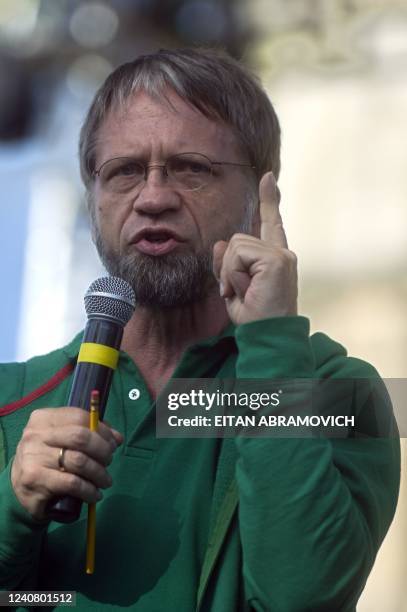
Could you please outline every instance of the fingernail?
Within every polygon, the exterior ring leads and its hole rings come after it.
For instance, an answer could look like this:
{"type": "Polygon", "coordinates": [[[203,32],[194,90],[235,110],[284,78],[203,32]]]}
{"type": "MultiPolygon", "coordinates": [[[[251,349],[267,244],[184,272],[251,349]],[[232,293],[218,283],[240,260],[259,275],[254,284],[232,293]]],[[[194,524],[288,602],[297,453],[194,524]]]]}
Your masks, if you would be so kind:
{"type": "Polygon", "coordinates": [[[224,296],[225,288],[224,290],[224,285],[222,281],[220,281],[219,286],[220,296],[222,297],[224,296]]]}

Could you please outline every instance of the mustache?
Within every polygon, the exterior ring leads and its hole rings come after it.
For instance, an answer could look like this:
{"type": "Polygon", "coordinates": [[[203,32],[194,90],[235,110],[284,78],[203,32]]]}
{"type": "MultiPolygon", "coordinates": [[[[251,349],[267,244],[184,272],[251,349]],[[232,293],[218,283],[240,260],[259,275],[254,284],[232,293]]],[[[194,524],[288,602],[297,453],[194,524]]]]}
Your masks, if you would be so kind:
{"type": "Polygon", "coordinates": [[[102,262],[109,273],[124,279],[131,285],[135,293],[137,305],[147,307],[152,310],[170,309],[195,303],[205,298],[217,283],[212,271],[212,250],[198,253],[194,252],[192,248],[182,253],[168,253],[162,256],[153,256],[133,250],[127,254],[120,255],[106,248],[100,236],[96,236],[95,244],[102,262]]]}

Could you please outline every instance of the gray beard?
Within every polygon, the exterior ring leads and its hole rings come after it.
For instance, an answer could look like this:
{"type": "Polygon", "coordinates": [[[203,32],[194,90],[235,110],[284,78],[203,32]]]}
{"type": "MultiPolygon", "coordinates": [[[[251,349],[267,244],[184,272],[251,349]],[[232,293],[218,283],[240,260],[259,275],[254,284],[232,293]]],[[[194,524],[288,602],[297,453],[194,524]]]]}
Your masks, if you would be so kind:
{"type": "Polygon", "coordinates": [[[151,256],[140,253],[134,253],[119,257],[106,251],[98,235],[95,244],[102,262],[109,274],[120,277],[129,283],[135,292],[137,305],[157,309],[168,309],[188,305],[202,300],[216,283],[212,270],[212,256],[208,253],[191,253],[177,254],[169,253],[164,256],[151,256]]]}
{"type": "MultiPolygon", "coordinates": [[[[211,290],[218,285],[212,270],[213,262],[213,245],[205,252],[196,253],[192,252],[179,254],[169,253],[163,256],[151,256],[141,253],[133,253],[125,255],[119,255],[106,249],[92,214],[91,215],[94,240],[100,259],[110,275],[117,276],[128,282],[134,290],[137,305],[147,307],[153,310],[169,309],[184,306],[198,302],[205,298],[211,290]]],[[[213,244],[219,240],[229,240],[235,232],[249,233],[250,231],[257,201],[256,197],[248,194],[244,216],[239,226],[230,229],[228,236],[214,238],[213,244]]]]}

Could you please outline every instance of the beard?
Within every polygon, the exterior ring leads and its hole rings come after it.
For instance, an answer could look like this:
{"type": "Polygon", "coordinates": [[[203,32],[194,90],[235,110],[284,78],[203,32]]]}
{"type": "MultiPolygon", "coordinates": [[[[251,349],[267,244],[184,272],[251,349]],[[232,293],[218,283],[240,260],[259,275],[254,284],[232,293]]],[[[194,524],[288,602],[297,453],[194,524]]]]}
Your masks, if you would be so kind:
{"type": "Polygon", "coordinates": [[[95,243],[101,260],[109,274],[120,277],[129,283],[135,292],[136,304],[156,310],[173,308],[183,306],[197,302],[204,298],[216,283],[212,270],[212,258],[209,253],[185,253],[181,254],[169,253],[164,256],[151,256],[141,253],[135,253],[119,256],[105,249],[99,234],[96,238],[95,243]]]}
{"type": "Polygon", "coordinates": [[[204,251],[197,252],[171,253],[161,256],[151,256],[143,253],[135,252],[124,254],[116,253],[105,245],[95,221],[91,214],[93,235],[96,248],[103,264],[110,275],[119,277],[128,282],[134,291],[137,305],[147,307],[152,310],[170,309],[190,305],[200,301],[206,297],[218,284],[212,270],[213,264],[213,245],[219,240],[229,240],[234,233],[239,232],[246,233],[250,232],[257,201],[248,196],[242,221],[237,227],[229,229],[227,236],[221,236],[214,238],[211,245],[204,251]]]}

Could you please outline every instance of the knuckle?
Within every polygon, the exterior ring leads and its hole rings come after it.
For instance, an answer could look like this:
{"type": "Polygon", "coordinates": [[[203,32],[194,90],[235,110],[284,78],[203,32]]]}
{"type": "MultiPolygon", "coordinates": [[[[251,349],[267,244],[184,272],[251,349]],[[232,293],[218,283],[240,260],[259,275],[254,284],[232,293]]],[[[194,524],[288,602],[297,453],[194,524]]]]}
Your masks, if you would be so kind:
{"type": "Polygon", "coordinates": [[[40,479],[40,474],[41,470],[40,470],[38,465],[33,464],[29,464],[23,467],[25,468],[21,470],[21,476],[20,480],[22,485],[26,487],[30,487],[34,483],[39,483],[40,479]]]}
{"type": "Polygon", "coordinates": [[[81,470],[85,467],[88,462],[88,457],[83,453],[79,451],[71,451],[70,455],[70,461],[75,469],[81,470]]]}
{"type": "Polygon", "coordinates": [[[89,438],[90,430],[84,427],[76,426],[72,431],[70,437],[70,444],[73,448],[82,449],[86,447],[89,442],[89,438]]]}
{"type": "Polygon", "coordinates": [[[31,428],[27,425],[23,432],[22,436],[19,443],[20,448],[24,448],[25,446],[30,444],[37,436],[36,431],[31,428]]]}
{"type": "Polygon", "coordinates": [[[288,249],[287,254],[288,256],[290,261],[295,264],[296,264],[298,260],[297,256],[293,251],[289,250],[288,249]]]}
{"type": "Polygon", "coordinates": [[[285,254],[280,251],[277,251],[274,255],[273,259],[273,263],[276,270],[280,271],[286,268],[288,260],[285,254]]]}
{"type": "Polygon", "coordinates": [[[275,264],[278,268],[283,268],[290,267],[296,263],[297,259],[296,255],[291,251],[287,249],[279,249],[274,252],[274,257],[273,257],[275,264]]]}
{"type": "Polygon", "coordinates": [[[25,447],[29,446],[35,436],[33,434],[32,430],[26,427],[23,432],[19,442],[17,446],[17,452],[22,452],[27,448],[25,447]]]}
{"type": "Polygon", "coordinates": [[[29,417],[26,428],[28,427],[36,424],[42,419],[43,415],[43,409],[37,409],[32,411],[29,417]]]}
{"type": "Polygon", "coordinates": [[[89,414],[85,409],[77,407],[70,407],[69,409],[72,420],[73,423],[79,425],[85,425],[88,423],[89,419],[89,414]]]}
{"type": "Polygon", "coordinates": [[[242,234],[236,233],[232,235],[232,236],[229,243],[231,247],[232,248],[236,248],[236,245],[237,247],[242,236],[242,234]]]}
{"type": "Polygon", "coordinates": [[[65,476],[66,488],[67,492],[73,495],[78,494],[81,490],[81,482],[82,482],[81,478],[76,475],[72,473],[66,473],[65,476]]]}
{"type": "Polygon", "coordinates": [[[235,258],[239,250],[240,246],[239,240],[235,239],[237,240],[231,240],[228,248],[225,254],[226,263],[228,260],[230,264],[231,259],[235,258]]]}

